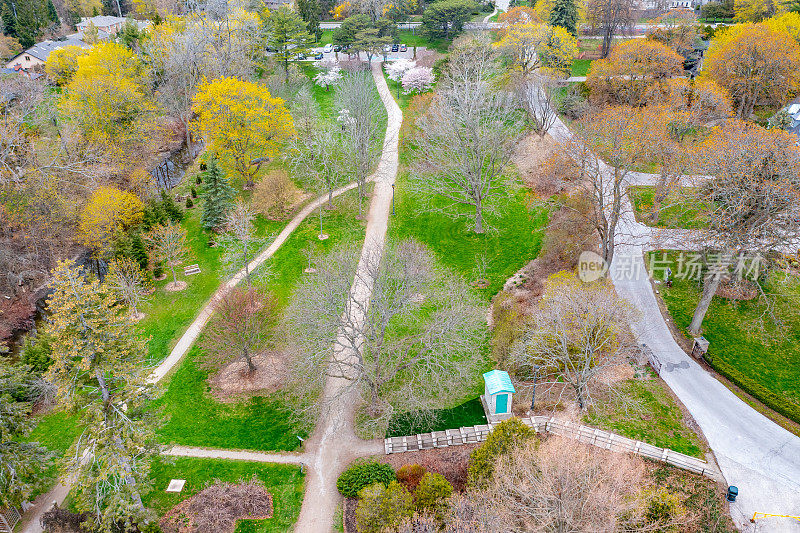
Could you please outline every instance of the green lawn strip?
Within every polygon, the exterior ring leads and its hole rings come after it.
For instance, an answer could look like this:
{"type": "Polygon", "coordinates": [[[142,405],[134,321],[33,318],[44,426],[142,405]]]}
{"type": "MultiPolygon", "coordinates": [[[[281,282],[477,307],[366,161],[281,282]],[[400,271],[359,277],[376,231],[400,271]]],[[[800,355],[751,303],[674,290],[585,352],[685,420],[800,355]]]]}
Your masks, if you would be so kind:
{"type": "Polygon", "coordinates": [[[698,436],[684,425],[680,408],[664,389],[664,384],[655,379],[630,379],[621,384],[618,391],[636,406],[627,412],[619,407],[619,401],[606,405],[602,404],[592,408],[584,418],[586,424],[618,433],[629,438],[639,440],[658,447],[668,448],[681,453],[703,459],[703,455],[698,436]]]}
{"type": "Polygon", "coordinates": [[[479,397],[478,397],[449,409],[438,409],[429,411],[425,416],[411,416],[406,413],[394,414],[390,420],[386,437],[404,436],[456,428],[473,426],[487,423],[484,411],[479,397]]]}
{"type": "Polygon", "coordinates": [[[300,65],[303,71],[309,79],[312,93],[320,108],[320,111],[324,119],[331,121],[335,120],[336,114],[334,104],[334,96],[335,86],[326,90],[324,87],[318,85],[314,82],[314,78],[320,70],[312,64],[303,62],[300,65]]]}
{"type": "MultiPolygon", "coordinates": [[[[795,422],[800,422],[800,317],[792,303],[800,293],[800,285],[796,279],[785,285],[778,286],[777,274],[773,274],[765,283],[766,293],[788,293],[792,298],[777,298],[773,312],[786,324],[783,330],[775,326],[766,313],[765,304],[757,300],[735,302],[714,296],[703,323],[703,335],[711,344],[705,360],[716,370],[764,404],[795,422]]],[[[658,259],[660,266],[669,265],[676,274],[672,287],[660,287],[661,295],[678,329],[686,331],[701,293],[701,288],[695,280],[681,279],[676,253],[650,252],[648,260],[658,259]]]]}
{"type": "Polygon", "coordinates": [[[443,265],[461,275],[469,282],[476,281],[476,264],[482,255],[487,261],[486,276],[488,287],[475,290],[486,302],[501,289],[508,278],[538,255],[543,235],[543,229],[547,222],[547,212],[538,209],[528,210],[525,191],[520,191],[504,204],[501,216],[487,216],[487,221],[492,228],[483,234],[476,234],[471,230],[472,218],[468,217],[453,220],[435,209],[447,206],[441,198],[431,198],[431,206],[426,206],[418,195],[411,190],[407,179],[400,179],[397,184],[395,194],[396,215],[390,217],[389,237],[398,240],[413,238],[427,245],[443,265]]]}
{"type": "Polygon", "coordinates": [[[45,471],[45,476],[53,481],[43,485],[30,496],[31,501],[40,494],[47,492],[55,483],[59,475],[58,458],[63,456],[81,432],[82,428],[78,424],[79,414],[70,414],[62,410],[53,410],[43,415],[36,417],[37,425],[25,440],[31,442],[37,442],[55,453],[57,459],[45,471]]]}
{"type": "MultiPolygon", "coordinates": [[[[206,381],[210,371],[202,365],[202,337],[188,354],[169,382],[165,394],[155,403],[162,408],[169,420],[159,432],[163,442],[183,445],[241,449],[268,450],[294,450],[301,444],[297,436],[306,437],[310,429],[308,425],[294,419],[285,404],[281,392],[266,396],[259,396],[237,403],[221,403],[207,394],[209,387],[206,381]]],[[[334,201],[339,209],[325,214],[324,230],[330,237],[322,242],[318,240],[319,222],[317,217],[311,216],[301,224],[268,263],[271,273],[267,286],[276,297],[279,309],[285,305],[307,262],[303,251],[311,242],[317,253],[324,253],[337,244],[363,239],[363,222],[355,219],[352,203],[356,191],[352,191],[334,201]]]]}
{"type": "Polygon", "coordinates": [[[144,503],[162,516],[180,502],[196,494],[217,480],[227,482],[249,481],[254,475],[258,478],[272,496],[273,514],[271,518],[259,520],[241,520],[237,522],[236,533],[246,532],[273,533],[290,531],[298,518],[304,490],[304,475],[298,466],[217,459],[183,458],[155,461],[151,469],[150,478],[153,484],[152,490],[143,496],[144,503]],[[167,493],[165,490],[171,479],[185,479],[186,483],[181,493],[167,493]]]}
{"type": "Polygon", "coordinates": [[[708,226],[708,214],[713,208],[712,202],[698,202],[694,195],[690,194],[691,189],[687,188],[672,192],[664,200],[659,211],[657,222],[653,225],[652,216],[654,206],[655,186],[632,186],[627,190],[632,201],[637,221],[650,226],[668,229],[701,229],[708,226]]]}
{"type": "Polygon", "coordinates": [[[402,88],[402,83],[391,79],[384,69],[384,76],[390,92],[401,109],[406,109],[413,96],[405,93],[402,88]]]}
{"type": "Polygon", "coordinates": [[[451,42],[446,39],[440,38],[430,39],[424,35],[423,31],[420,27],[415,29],[407,30],[400,30],[398,34],[398,40],[400,44],[405,44],[410,48],[415,47],[423,47],[434,50],[440,53],[447,53],[449,47],[451,42]]]}
{"type": "Polygon", "coordinates": [[[588,71],[591,65],[592,61],[591,59],[574,59],[572,66],[571,76],[580,77],[587,76],[588,71]]]}

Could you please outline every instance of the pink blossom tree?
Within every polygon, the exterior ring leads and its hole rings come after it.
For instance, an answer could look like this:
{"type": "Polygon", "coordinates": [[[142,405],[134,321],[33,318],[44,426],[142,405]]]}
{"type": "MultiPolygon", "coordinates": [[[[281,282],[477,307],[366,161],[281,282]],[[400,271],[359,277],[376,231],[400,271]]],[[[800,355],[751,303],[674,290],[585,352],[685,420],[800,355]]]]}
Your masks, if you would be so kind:
{"type": "Polygon", "coordinates": [[[435,76],[431,67],[414,67],[404,73],[402,79],[402,85],[405,92],[407,94],[421,93],[430,90],[435,82],[435,76]]]}

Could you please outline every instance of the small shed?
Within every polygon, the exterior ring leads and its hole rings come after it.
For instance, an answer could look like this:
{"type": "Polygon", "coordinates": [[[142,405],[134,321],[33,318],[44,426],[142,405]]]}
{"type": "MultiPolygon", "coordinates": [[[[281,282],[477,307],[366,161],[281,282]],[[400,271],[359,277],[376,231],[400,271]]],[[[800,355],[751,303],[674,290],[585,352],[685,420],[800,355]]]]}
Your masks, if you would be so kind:
{"type": "Polygon", "coordinates": [[[487,411],[487,418],[492,419],[503,419],[511,416],[512,397],[515,389],[507,372],[500,370],[493,370],[482,374],[485,382],[484,404],[487,411]]]}

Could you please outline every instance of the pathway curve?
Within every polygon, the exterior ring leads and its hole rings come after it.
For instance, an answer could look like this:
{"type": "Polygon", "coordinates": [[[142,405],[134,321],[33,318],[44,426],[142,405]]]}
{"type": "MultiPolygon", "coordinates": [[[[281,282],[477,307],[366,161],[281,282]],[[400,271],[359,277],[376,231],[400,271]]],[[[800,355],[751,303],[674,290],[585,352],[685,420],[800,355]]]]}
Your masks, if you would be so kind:
{"type": "MultiPolygon", "coordinates": [[[[383,440],[363,441],[354,434],[354,421],[355,409],[359,402],[358,393],[350,380],[343,378],[329,378],[325,386],[323,404],[328,406],[307,443],[310,460],[305,494],[295,531],[305,533],[325,533],[333,530],[333,517],[341,498],[336,488],[336,479],[343,469],[356,457],[383,453],[383,440]]],[[[398,149],[399,133],[402,122],[402,112],[392,96],[383,76],[380,62],[372,64],[372,73],[388,115],[387,127],[382,154],[374,178],[375,185],[368,217],[364,243],[358,268],[363,272],[368,262],[379,260],[384,247],[393,192],[393,185],[398,169],[398,149]]],[[[354,302],[346,307],[351,316],[344,322],[355,327],[363,323],[372,291],[372,280],[364,275],[356,275],[351,291],[351,298],[354,302]]],[[[355,357],[354,353],[338,353],[335,358],[355,357]]],[[[347,346],[348,342],[337,342],[336,346],[347,346]]]]}
{"type": "MultiPolygon", "coordinates": [[[[640,313],[640,318],[631,325],[639,344],[646,344],[656,355],[662,364],[673,363],[672,370],[663,372],[662,377],[691,414],[703,432],[727,483],[739,487],[739,498],[731,507],[731,515],[739,526],[747,525],[754,512],[800,516],[800,439],[752,408],[706,371],[678,345],[664,319],[655,296],[644,263],[644,251],[669,247],[676,249],[694,249],[697,245],[693,240],[691,231],[662,231],[637,222],[628,198],[618,230],[622,243],[617,245],[610,271],[613,282],[620,296],[629,301],[640,313]]],[[[800,522],[787,518],[767,518],[758,520],[762,531],[779,532],[800,532],[800,522]]],[[[549,133],[562,142],[571,137],[573,133],[558,119],[549,133]]],[[[653,184],[658,176],[631,172],[627,184],[653,184]]]]}
{"type": "MultiPolygon", "coordinates": [[[[242,269],[220,287],[202,309],[181,337],[166,359],[154,369],[148,380],[151,383],[157,383],[169,374],[183,358],[196,340],[213,314],[213,307],[215,302],[239,283],[245,279],[246,271],[242,269]]],[[[69,491],[69,484],[59,483],[47,493],[37,497],[30,509],[24,514],[19,531],[23,533],[41,533],[40,520],[43,514],[51,508],[54,503],[61,504],[69,491]]],[[[289,222],[270,245],[249,263],[248,268],[252,272],[275,254],[302,222],[320,206],[328,202],[328,194],[324,194],[310,202],[289,222]]],[[[338,196],[357,187],[357,181],[335,190],[333,196],[338,196]]],[[[171,450],[190,450],[183,447],[175,447],[171,450]]]]}

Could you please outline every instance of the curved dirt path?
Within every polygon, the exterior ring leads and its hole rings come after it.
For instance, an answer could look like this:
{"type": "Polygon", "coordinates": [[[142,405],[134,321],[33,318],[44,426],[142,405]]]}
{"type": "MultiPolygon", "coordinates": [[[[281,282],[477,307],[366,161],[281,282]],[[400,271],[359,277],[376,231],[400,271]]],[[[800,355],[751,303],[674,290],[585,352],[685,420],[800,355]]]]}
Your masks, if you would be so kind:
{"type": "MultiPolygon", "coordinates": [[[[727,483],[739,487],[739,498],[730,507],[732,517],[739,528],[747,528],[754,512],[782,515],[800,516],[800,438],[786,430],[752,408],[706,371],[678,345],[662,315],[644,264],[644,252],[655,249],[697,249],[696,233],[689,230],[661,230],[636,222],[627,194],[617,233],[622,243],[617,245],[609,273],[618,293],[632,304],[640,313],[640,318],[631,325],[638,342],[649,347],[667,369],[661,376],[688,410],[703,432],[727,483]]],[[[800,520],[774,517],[758,519],[759,531],[800,533],[800,520]]],[[[633,172],[628,175],[627,185],[655,184],[656,175],[633,172]]],[[[568,140],[573,133],[558,119],[549,132],[558,140],[568,140]]]]}
{"type": "MultiPolygon", "coordinates": [[[[359,402],[358,394],[350,380],[343,378],[329,378],[325,386],[323,403],[327,406],[312,436],[307,442],[307,453],[310,459],[305,495],[295,531],[306,533],[327,533],[333,529],[333,520],[337,505],[342,501],[336,487],[336,479],[343,469],[357,457],[383,453],[383,440],[363,441],[356,436],[354,430],[354,419],[355,409],[359,402]]],[[[382,155],[373,178],[375,186],[369,210],[365,238],[358,270],[363,269],[366,262],[378,260],[383,252],[393,192],[392,188],[398,169],[398,150],[399,132],[402,121],[402,112],[392,96],[383,76],[380,62],[372,64],[372,73],[388,115],[387,127],[382,155]]],[[[347,324],[362,324],[372,291],[371,280],[362,275],[356,275],[351,291],[351,297],[356,303],[349,305],[347,312],[352,314],[347,324]]],[[[336,357],[348,357],[348,353],[341,353],[336,357]]],[[[342,342],[336,344],[343,346],[349,343],[342,342]]]]}

